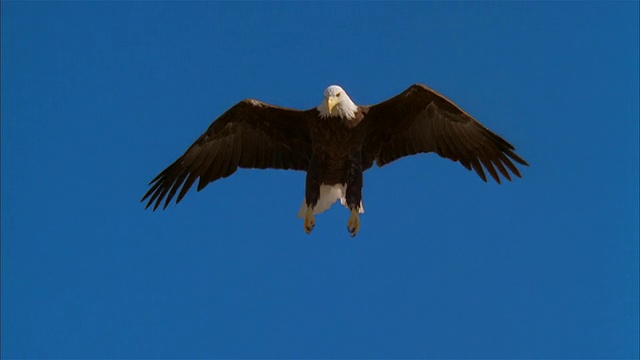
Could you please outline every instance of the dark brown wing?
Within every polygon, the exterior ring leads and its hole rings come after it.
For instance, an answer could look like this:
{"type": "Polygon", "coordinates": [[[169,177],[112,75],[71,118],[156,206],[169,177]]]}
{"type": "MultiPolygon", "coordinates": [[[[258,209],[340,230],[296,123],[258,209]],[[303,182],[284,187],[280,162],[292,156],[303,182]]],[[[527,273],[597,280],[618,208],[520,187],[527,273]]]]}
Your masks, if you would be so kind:
{"type": "Polygon", "coordinates": [[[527,162],[514,153],[514,147],[502,138],[485,127],[443,96],[421,84],[415,84],[397,96],[369,108],[365,117],[368,128],[368,136],[363,148],[363,163],[366,169],[373,165],[373,161],[382,166],[402,157],[419,153],[435,152],[441,156],[459,162],[469,170],[473,169],[486,183],[487,179],[483,169],[483,165],[496,182],[500,183],[499,171],[506,179],[512,180],[507,169],[520,178],[522,176],[512,161],[528,166],[527,162]]]}
{"type": "Polygon", "coordinates": [[[301,170],[306,170],[310,155],[310,145],[308,125],[309,121],[309,113],[270,105],[254,100],[244,100],[235,105],[212,123],[209,127],[186,151],[181,157],[155,177],[150,183],[151,187],[140,201],[148,200],[147,208],[154,203],[153,210],[157,209],[164,199],[164,210],[182,185],[175,203],[180,201],[199,177],[198,192],[209,183],[232,174],[239,168],[267,168],[301,170]]]}

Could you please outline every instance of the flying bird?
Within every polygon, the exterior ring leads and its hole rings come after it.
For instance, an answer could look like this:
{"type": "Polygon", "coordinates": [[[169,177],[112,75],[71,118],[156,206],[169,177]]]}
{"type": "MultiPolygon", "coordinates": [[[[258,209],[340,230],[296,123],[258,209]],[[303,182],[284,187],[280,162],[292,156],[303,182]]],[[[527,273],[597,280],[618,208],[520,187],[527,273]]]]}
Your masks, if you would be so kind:
{"type": "Polygon", "coordinates": [[[404,156],[433,152],[475,171],[484,182],[488,181],[484,169],[499,184],[502,176],[511,181],[510,172],[518,177],[522,177],[514,162],[528,167],[528,163],[515,153],[512,145],[485,127],[448,99],[424,85],[414,84],[400,94],[376,105],[357,106],[340,86],[330,85],[324,92],[322,102],[317,107],[302,111],[271,105],[251,98],[241,101],[222,114],[178,159],[157,175],[149,184],[150,188],[140,201],[147,201],[146,208],[166,208],[177,193],[176,205],[198,179],[197,191],[201,190],[209,183],[232,175],[238,168],[279,169],[306,171],[305,196],[297,217],[303,218],[304,231],[309,234],[315,226],[314,215],[323,212],[338,200],[351,211],[346,225],[350,235],[355,237],[360,227],[360,214],[364,212],[362,201],[363,172],[376,164],[381,167],[404,156]]]}

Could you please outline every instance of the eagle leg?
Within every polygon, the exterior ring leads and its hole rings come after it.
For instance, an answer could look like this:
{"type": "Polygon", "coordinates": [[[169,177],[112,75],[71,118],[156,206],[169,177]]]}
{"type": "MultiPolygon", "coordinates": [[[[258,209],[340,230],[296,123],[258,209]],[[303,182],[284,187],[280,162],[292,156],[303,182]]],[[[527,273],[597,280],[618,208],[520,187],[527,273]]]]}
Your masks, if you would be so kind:
{"type": "Polygon", "coordinates": [[[313,214],[313,208],[311,207],[307,207],[304,218],[304,229],[307,234],[310,234],[313,229],[315,225],[315,220],[313,214]]]}
{"type": "Polygon", "coordinates": [[[359,231],[360,223],[359,215],[358,215],[362,201],[362,193],[363,179],[362,162],[361,157],[357,153],[350,158],[351,164],[348,175],[345,200],[350,210],[350,216],[347,224],[347,228],[351,237],[355,237],[359,231]]]}
{"type": "Polygon", "coordinates": [[[360,226],[360,221],[357,207],[351,207],[350,216],[347,224],[347,228],[349,232],[351,237],[355,237],[357,234],[359,230],[360,226]]]}

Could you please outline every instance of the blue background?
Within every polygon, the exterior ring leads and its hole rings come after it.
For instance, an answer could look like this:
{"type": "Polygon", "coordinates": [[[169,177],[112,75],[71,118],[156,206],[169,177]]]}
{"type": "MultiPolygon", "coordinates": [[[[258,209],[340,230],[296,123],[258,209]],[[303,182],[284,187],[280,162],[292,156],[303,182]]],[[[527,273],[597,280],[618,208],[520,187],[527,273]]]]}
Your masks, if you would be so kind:
{"type": "Polygon", "coordinates": [[[57,2],[2,2],[2,358],[278,357],[419,358],[638,358],[639,354],[638,156],[639,106],[638,2],[363,3],[57,2]],[[154,214],[138,203],[150,179],[182,153],[218,115],[246,96],[302,110],[317,106],[327,85],[341,84],[357,104],[373,104],[393,96],[417,81],[438,90],[513,144],[532,167],[522,169],[524,178],[505,184],[484,183],[471,171],[433,154],[410,157],[365,173],[364,203],[366,210],[359,235],[351,240],[346,232],[347,210],[337,206],[319,216],[312,236],[306,236],[296,215],[303,197],[304,172],[243,170],[186,197],[180,205],[154,214]]]}

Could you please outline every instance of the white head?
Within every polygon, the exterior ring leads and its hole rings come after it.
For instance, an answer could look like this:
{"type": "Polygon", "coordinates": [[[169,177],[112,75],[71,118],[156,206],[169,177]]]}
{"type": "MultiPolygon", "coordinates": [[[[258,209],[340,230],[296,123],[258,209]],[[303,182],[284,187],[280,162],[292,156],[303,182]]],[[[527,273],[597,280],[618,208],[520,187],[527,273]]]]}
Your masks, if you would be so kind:
{"type": "Polygon", "coordinates": [[[321,104],[316,108],[320,112],[320,116],[324,118],[329,117],[338,117],[350,119],[354,118],[357,111],[357,107],[342,88],[337,85],[331,85],[324,90],[324,98],[321,104]]]}

